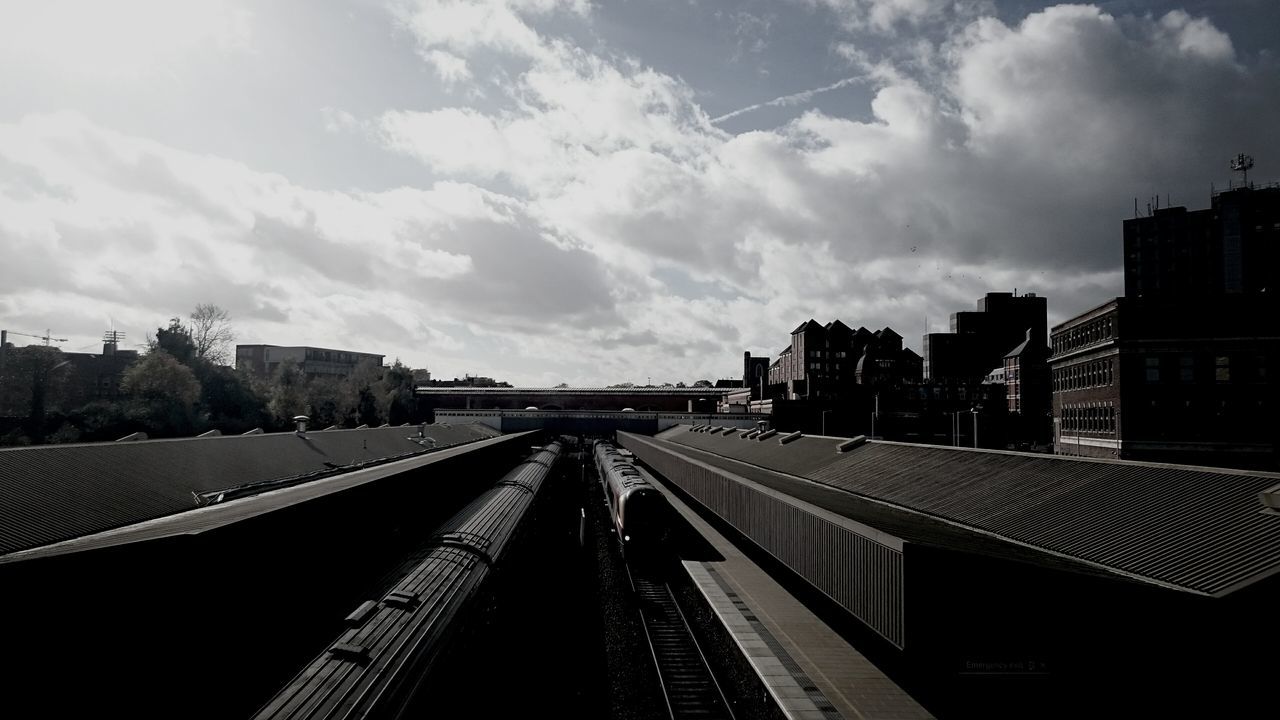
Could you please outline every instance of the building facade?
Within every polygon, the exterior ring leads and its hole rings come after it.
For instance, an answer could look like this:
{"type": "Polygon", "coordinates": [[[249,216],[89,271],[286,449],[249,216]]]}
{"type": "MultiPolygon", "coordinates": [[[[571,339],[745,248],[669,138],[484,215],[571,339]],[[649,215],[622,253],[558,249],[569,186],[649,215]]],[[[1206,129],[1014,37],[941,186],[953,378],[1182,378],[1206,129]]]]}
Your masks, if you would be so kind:
{"type": "Polygon", "coordinates": [[[1280,317],[1276,303],[1243,296],[1226,296],[1192,303],[1177,299],[1117,298],[1054,328],[1052,365],[1056,445],[1060,454],[1247,468],[1275,468],[1280,427],[1274,415],[1279,399],[1275,374],[1280,358],[1280,317]]]}
{"type": "Polygon", "coordinates": [[[1274,416],[1278,398],[1276,372],[1280,357],[1280,265],[1280,187],[1246,187],[1213,194],[1209,209],[1190,211],[1183,207],[1159,209],[1124,223],[1125,297],[1116,298],[1053,328],[1051,363],[1056,449],[1063,454],[1233,467],[1275,469],[1280,426],[1274,416]]]}
{"type": "Polygon", "coordinates": [[[854,330],[839,320],[822,325],[811,319],[792,330],[790,345],[782,350],[768,371],[768,385],[783,387],[785,399],[839,398],[852,392],[855,386],[889,387],[920,382],[921,357],[913,351],[902,346],[902,337],[889,327],[873,332],[864,327],[854,330]]]}
{"type": "MultiPolygon", "coordinates": [[[[999,292],[989,293],[977,301],[977,310],[952,312],[949,333],[929,333],[924,336],[923,376],[926,380],[945,381],[965,381],[984,378],[995,368],[1003,366],[1005,356],[1026,341],[1033,348],[1045,347],[1047,343],[1047,300],[1033,293],[1023,294],[999,292]]],[[[1046,396],[1044,406],[1049,405],[1046,396]]]]}
{"type": "Polygon", "coordinates": [[[271,375],[285,360],[293,360],[304,374],[311,376],[345,377],[351,375],[362,363],[382,367],[385,355],[305,346],[279,346],[260,344],[258,345],[236,345],[236,367],[262,376],[271,375]]]}
{"type": "Polygon", "coordinates": [[[1274,185],[1264,187],[1243,187],[1212,194],[1210,208],[1189,212],[1185,206],[1156,209],[1146,216],[1124,221],[1125,297],[1213,297],[1226,294],[1261,295],[1280,291],[1280,186],[1274,185]]]}

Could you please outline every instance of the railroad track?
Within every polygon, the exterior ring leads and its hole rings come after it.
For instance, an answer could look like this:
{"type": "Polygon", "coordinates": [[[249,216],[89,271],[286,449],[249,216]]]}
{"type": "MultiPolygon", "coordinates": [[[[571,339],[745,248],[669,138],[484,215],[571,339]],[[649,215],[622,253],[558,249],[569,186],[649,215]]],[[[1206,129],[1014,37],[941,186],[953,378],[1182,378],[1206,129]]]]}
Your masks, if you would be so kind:
{"type": "Polygon", "coordinates": [[[733,720],[733,714],[667,584],[634,576],[628,567],[628,574],[639,602],[642,621],[658,673],[670,717],[674,720],[698,718],[705,720],[733,720]]]}

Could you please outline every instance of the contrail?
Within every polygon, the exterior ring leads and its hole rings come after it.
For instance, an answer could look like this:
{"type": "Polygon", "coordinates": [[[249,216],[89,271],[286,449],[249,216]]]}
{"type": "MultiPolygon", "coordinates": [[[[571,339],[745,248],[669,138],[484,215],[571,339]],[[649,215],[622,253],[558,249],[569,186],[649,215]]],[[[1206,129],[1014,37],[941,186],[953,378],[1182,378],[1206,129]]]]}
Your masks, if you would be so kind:
{"type": "Polygon", "coordinates": [[[728,113],[712,119],[713,124],[765,107],[798,105],[808,102],[813,96],[848,86],[865,78],[859,76],[842,79],[829,85],[788,95],[783,96],[764,102],[748,106],[728,113]]]}

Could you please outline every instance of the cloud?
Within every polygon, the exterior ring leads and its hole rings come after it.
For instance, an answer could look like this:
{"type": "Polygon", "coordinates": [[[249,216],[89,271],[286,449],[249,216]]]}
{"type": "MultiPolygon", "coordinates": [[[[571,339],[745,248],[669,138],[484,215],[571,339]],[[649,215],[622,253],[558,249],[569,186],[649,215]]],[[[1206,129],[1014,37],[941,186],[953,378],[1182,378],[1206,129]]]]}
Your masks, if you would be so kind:
{"type": "MultiPolygon", "coordinates": [[[[720,353],[745,340],[774,345],[799,317],[840,315],[857,324],[898,324],[911,342],[925,315],[943,317],[993,288],[1051,291],[1056,314],[1081,310],[1119,291],[1117,230],[1130,200],[1157,180],[1192,204],[1242,136],[1254,147],[1274,144],[1262,123],[1278,109],[1273,74],[1237,62],[1229,39],[1207,20],[1176,12],[1160,17],[1113,17],[1093,6],[1059,6],[1031,14],[1013,26],[989,16],[969,21],[983,5],[930,2],[827,3],[857,20],[849,26],[885,30],[946,15],[946,33],[935,45],[913,50],[906,59],[843,46],[863,74],[709,120],[689,87],[627,58],[597,56],[533,30],[507,26],[505,35],[441,41],[457,52],[522,49],[500,108],[453,107],[421,113],[388,112],[378,119],[387,148],[414,156],[441,174],[510,184],[540,221],[601,259],[618,285],[613,294],[630,330],[600,337],[611,348],[622,335],[678,331],[712,338],[723,314],[735,331],[719,340],[720,353]],[[858,81],[873,87],[869,118],[853,119],[811,110],[777,128],[734,136],[720,132],[713,123],[764,105],[789,106],[858,81]],[[739,299],[672,304],[666,282],[678,276],[733,290],[739,299]],[[1221,117],[1247,118],[1233,137],[1222,136],[1221,117]]],[[[665,363],[662,354],[637,349],[635,362],[665,363]]]]}
{"type": "Polygon", "coordinates": [[[0,290],[1,322],[99,332],[106,313],[138,333],[205,300],[229,306],[255,341],[323,344],[340,327],[344,346],[395,355],[444,373],[483,372],[521,381],[602,383],[646,378],[684,381],[735,372],[742,349],[775,353],[791,328],[807,317],[896,329],[918,348],[927,316],[935,329],[988,290],[1032,290],[1048,296],[1056,320],[1120,293],[1120,226],[1136,195],[1173,193],[1175,203],[1204,206],[1209,182],[1227,176],[1226,159],[1243,150],[1260,158],[1280,156],[1270,123],[1280,109],[1280,71],[1266,53],[1245,57],[1212,21],[1177,10],[1161,16],[1113,16],[1090,4],[1057,6],[1005,21],[981,3],[806,0],[843,14],[830,46],[850,77],[711,119],[702,108],[704,89],[608,46],[594,31],[595,8],[584,1],[397,2],[391,17],[421,69],[445,81],[448,92],[395,105],[334,103],[318,117],[336,140],[367,140],[370,163],[383,153],[410,168],[403,185],[376,191],[315,189],[261,168],[108,129],[74,113],[33,114],[0,127],[0,246],[32,279],[0,290]],[[762,106],[797,110],[777,126],[732,135],[715,123],[762,106]],[[867,106],[838,114],[820,93],[854,85],[868,97],[867,106]],[[891,42],[866,39],[877,32],[904,36],[891,42]]]}
{"type": "Polygon", "coordinates": [[[729,119],[766,107],[775,107],[801,105],[810,101],[814,96],[853,85],[865,79],[861,77],[849,77],[821,87],[781,96],[768,101],[747,106],[713,118],[710,122],[717,124],[729,119]]]}

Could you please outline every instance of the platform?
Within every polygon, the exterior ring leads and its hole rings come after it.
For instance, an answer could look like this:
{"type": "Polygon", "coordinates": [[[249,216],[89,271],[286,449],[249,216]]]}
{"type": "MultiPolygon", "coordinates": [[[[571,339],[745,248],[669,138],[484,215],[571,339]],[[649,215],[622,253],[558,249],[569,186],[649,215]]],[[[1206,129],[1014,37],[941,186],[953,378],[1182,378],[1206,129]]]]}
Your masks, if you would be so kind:
{"type": "Polygon", "coordinates": [[[685,561],[683,566],[785,715],[794,720],[834,720],[838,718],[876,720],[914,720],[933,716],[831,628],[809,610],[660,482],[654,482],[670,500],[672,505],[724,558],[721,562],[685,561]]]}

